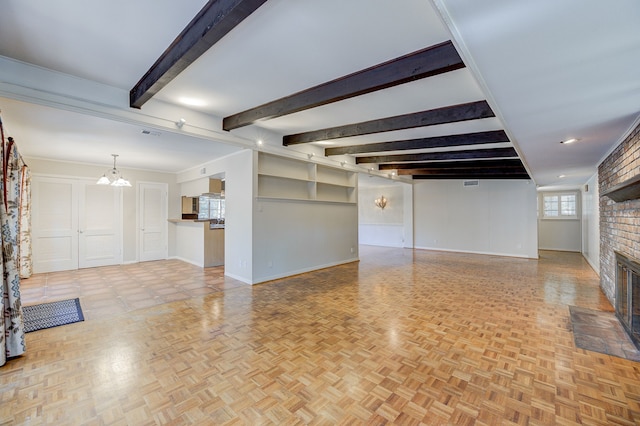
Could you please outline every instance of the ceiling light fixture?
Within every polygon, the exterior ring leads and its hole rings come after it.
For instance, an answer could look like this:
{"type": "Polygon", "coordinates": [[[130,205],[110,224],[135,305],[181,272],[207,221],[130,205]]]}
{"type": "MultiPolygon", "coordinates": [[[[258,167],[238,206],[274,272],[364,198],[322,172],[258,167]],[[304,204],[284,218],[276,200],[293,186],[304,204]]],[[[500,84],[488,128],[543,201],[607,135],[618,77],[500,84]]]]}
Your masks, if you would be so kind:
{"type": "Polygon", "coordinates": [[[179,102],[185,105],[199,107],[203,107],[207,105],[207,102],[201,99],[185,97],[182,97],[178,99],[179,102]]]}
{"type": "Polygon", "coordinates": [[[180,118],[180,120],[174,124],[180,129],[182,129],[182,128],[186,122],[187,121],[183,118],[180,118]]]}
{"type": "Polygon", "coordinates": [[[375,199],[375,205],[381,209],[383,211],[387,204],[387,199],[382,195],[381,194],[380,198],[375,199]]]}
{"type": "Polygon", "coordinates": [[[557,176],[559,177],[557,178],[560,178],[561,179],[566,177],[566,175],[562,174],[557,176]]]}
{"type": "Polygon", "coordinates": [[[569,138],[571,139],[567,139],[560,142],[562,144],[570,144],[578,141],[580,139],[574,138],[569,138]]]}
{"type": "Polygon", "coordinates": [[[113,168],[106,171],[100,179],[96,183],[99,185],[109,185],[119,187],[130,187],[132,186],[129,181],[123,178],[121,173],[116,167],[116,159],[119,154],[111,154],[113,157],[113,168]]]}

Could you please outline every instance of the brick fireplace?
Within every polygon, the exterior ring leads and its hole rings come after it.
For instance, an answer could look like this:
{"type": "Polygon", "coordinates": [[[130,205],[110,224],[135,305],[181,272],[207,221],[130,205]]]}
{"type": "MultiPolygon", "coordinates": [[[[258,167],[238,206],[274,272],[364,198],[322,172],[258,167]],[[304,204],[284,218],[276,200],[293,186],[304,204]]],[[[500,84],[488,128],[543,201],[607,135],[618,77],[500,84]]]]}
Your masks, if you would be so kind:
{"type": "MultiPolygon", "coordinates": [[[[600,220],[600,286],[612,305],[619,311],[617,315],[633,339],[632,331],[634,324],[630,314],[640,311],[640,306],[632,307],[630,303],[639,303],[638,291],[632,292],[633,287],[640,279],[640,270],[638,275],[629,272],[640,268],[640,124],[625,139],[601,164],[598,169],[600,220]]],[[[640,342],[635,340],[637,347],[640,342]]]]}
{"type": "Polygon", "coordinates": [[[622,254],[616,252],[616,288],[615,309],[616,315],[638,349],[640,349],[640,263],[636,260],[630,259],[622,254]]]}

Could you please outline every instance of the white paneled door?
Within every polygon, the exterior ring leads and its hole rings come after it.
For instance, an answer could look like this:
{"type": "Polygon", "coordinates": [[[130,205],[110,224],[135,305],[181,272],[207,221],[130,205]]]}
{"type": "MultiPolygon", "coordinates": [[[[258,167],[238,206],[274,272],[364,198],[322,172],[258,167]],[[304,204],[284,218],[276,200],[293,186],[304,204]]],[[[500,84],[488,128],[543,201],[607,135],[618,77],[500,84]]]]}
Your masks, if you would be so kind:
{"type": "Polygon", "coordinates": [[[94,181],[75,179],[34,176],[32,180],[32,236],[34,272],[39,273],[109,265],[122,263],[122,223],[121,192],[119,188],[95,185],[94,181]]]}
{"type": "Polygon", "coordinates": [[[140,261],[147,261],[167,259],[167,211],[168,207],[167,202],[167,196],[168,188],[166,184],[152,183],[140,183],[138,187],[139,191],[139,222],[140,226],[139,241],[139,249],[140,261]]]}
{"type": "Polygon", "coordinates": [[[78,268],[78,208],[77,184],[75,180],[39,177],[33,176],[32,181],[32,251],[34,272],[37,273],[76,269],[78,268]]]}
{"type": "Polygon", "coordinates": [[[79,253],[79,268],[85,268],[118,264],[122,264],[122,242],[121,237],[122,231],[122,211],[121,206],[122,188],[115,188],[108,185],[97,185],[93,182],[87,182],[79,184],[79,231],[78,235],[79,253]]]}

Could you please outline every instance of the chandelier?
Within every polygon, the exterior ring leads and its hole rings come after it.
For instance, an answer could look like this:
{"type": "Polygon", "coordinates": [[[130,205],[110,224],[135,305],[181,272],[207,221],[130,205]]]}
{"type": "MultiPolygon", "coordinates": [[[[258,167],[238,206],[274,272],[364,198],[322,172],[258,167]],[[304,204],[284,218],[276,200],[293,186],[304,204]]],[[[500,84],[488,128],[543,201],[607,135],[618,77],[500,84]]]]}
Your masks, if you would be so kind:
{"type": "Polygon", "coordinates": [[[380,198],[375,199],[375,205],[381,209],[382,210],[386,207],[387,203],[387,199],[383,196],[381,194],[380,198]]]}
{"type": "Polygon", "coordinates": [[[113,168],[106,171],[103,175],[97,182],[98,185],[109,185],[119,187],[132,187],[129,181],[123,178],[121,173],[116,167],[116,162],[117,154],[111,154],[113,157],[113,168]]]}

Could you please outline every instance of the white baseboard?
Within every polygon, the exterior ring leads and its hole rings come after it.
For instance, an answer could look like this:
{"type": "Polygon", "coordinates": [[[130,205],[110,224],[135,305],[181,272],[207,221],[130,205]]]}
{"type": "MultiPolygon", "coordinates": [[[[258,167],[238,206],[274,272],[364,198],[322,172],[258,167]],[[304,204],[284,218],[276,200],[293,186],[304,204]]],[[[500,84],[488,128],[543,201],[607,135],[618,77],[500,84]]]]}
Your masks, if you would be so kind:
{"type": "Polygon", "coordinates": [[[359,261],[358,257],[353,258],[327,264],[314,266],[308,268],[304,268],[270,276],[262,277],[252,282],[251,284],[257,284],[269,281],[301,274],[318,270],[340,265],[354,262],[359,261]]]}
{"type": "Polygon", "coordinates": [[[599,263],[598,265],[594,265],[594,263],[586,256],[585,256],[583,252],[582,254],[584,258],[594,271],[598,276],[600,276],[600,272],[599,263]]]}
{"type": "Polygon", "coordinates": [[[231,278],[242,282],[246,284],[252,285],[253,283],[245,278],[234,274],[226,273],[226,271],[224,275],[231,278]]]}
{"type": "Polygon", "coordinates": [[[204,267],[204,265],[203,264],[199,264],[196,262],[192,261],[188,259],[177,256],[173,257],[170,258],[182,261],[199,267],[204,267]]]}
{"type": "Polygon", "coordinates": [[[416,246],[415,249],[427,250],[432,251],[439,251],[457,253],[464,253],[484,255],[492,256],[511,257],[521,258],[528,259],[538,259],[538,256],[532,257],[525,255],[509,253],[494,252],[478,251],[451,249],[432,247],[424,247],[416,246]]]}

